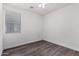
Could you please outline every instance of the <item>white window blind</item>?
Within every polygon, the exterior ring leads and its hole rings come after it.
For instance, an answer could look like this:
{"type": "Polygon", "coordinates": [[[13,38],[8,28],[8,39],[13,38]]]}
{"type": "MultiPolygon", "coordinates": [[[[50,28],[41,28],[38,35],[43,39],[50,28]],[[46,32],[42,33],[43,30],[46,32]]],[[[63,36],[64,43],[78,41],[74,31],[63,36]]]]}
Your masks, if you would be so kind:
{"type": "Polygon", "coordinates": [[[5,19],[6,25],[6,33],[14,33],[21,32],[21,15],[18,13],[10,11],[6,11],[6,15],[5,19]]]}

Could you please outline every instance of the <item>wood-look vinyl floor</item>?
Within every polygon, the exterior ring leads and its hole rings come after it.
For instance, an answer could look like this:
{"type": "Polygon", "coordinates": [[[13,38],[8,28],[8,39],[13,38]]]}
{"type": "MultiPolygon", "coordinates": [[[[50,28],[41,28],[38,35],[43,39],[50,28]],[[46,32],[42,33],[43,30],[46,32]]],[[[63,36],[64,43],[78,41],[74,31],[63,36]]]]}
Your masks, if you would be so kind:
{"type": "Polygon", "coordinates": [[[63,47],[49,42],[42,40],[41,41],[35,42],[28,44],[27,44],[13,48],[8,49],[4,50],[2,56],[79,56],[79,52],[77,51],[72,50],[68,48],[63,47]]]}

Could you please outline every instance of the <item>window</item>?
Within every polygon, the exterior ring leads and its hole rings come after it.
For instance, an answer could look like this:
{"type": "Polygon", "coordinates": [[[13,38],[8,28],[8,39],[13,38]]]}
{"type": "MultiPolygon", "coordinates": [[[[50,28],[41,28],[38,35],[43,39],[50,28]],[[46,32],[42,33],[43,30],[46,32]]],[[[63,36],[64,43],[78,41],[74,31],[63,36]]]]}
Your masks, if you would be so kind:
{"type": "Polygon", "coordinates": [[[6,11],[5,19],[6,25],[6,33],[17,33],[21,32],[21,15],[18,13],[10,11],[6,11]]]}

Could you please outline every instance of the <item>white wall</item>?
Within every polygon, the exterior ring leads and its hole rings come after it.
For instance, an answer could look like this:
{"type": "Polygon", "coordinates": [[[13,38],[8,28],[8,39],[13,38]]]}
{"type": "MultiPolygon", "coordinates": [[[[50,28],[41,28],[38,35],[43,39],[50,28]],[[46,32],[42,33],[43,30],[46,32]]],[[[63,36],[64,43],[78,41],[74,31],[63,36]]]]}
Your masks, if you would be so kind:
{"type": "Polygon", "coordinates": [[[67,7],[65,7],[63,8],[58,10],[48,14],[48,15],[45,16],[44,23],[44,39],[50,42],[65,46],[66,47],[70,47],[68,48],[74,49],[79,51],[79,4],[73,4],[67,7]]]}
{"type": "MultiPolygon", "coordinates": [[[[48,41],[54,43],[65,46],[66,47],[70,47],[68,48],[74,49],[79,51],[79,4],[73,4],[67,7],[62,8],[58,10],[54,11],[43,17],[44,16],[40,16],[31,12],[25,11],[21,9],[13,7],[8,6],[4,8],[4,16],[7,9],[8,10],[14,11],[20,13],[21,13],[22,17],[21,15],[21,25],[22,23],[21,28],[22,26],[21,30],[21,33],[16,33],[6,34],[5,31],[5,27],[4,28],[4,42],[3,40],[4,47],[3,45],[4,49],[13,47],[23,44],[29,43],[35,41],[37,41],[43,39],[48,41]],[[42,34],[43,32],[43,36],[42,34]]],[[[4,27],[5,25],[5,24],[4,22],[4,27]]]]}
{"type": "MultiPolygon", "coordinates": [[[[4,6],[4,15],[5,15],[6,10],[14,11],[19,13],[21,13],[21,33],[7,33],[7,34],[5,32],[6,29],[5,29],[5,23],[4,23],[4,40],[3,43],[4,45],[3,45],[4,49],[11,48],[11,47],[14,47],[19,45],[26,44],[32,42],[41,40],[41,31],[42,31],[42,19],[40,15],[37,15],[38,14],[33,13],[26,10],[26,11],[22,9],[20,9],[12,6],[4,6]]],[[[5,21],[4,22],[5,22],[5,21]]]]}
{"type": "Polygon", "coordinates": [[[0,2],[0,56],[2,53],[2,48],[3,50],[2,45],[2,20],[3,16],[2,11],[2,4],[0,2]]]}

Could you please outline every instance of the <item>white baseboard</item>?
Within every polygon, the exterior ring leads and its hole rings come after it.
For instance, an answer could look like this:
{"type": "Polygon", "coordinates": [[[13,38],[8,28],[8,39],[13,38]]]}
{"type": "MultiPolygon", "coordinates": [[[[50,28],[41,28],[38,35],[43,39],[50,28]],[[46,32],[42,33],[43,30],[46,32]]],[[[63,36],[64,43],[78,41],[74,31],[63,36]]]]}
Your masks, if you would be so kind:
{"type": "MultiPolygon", "coordinates": [[[[77,51],[79,51],[79,49],[68,45],[63,44],[58,42],[53,42],[55,41],[51,42],[50,40],[44,39],[42,39],[51,43],[53,43],[64,47],[77,51]]],[[[18,46],[31,43],[33,42],[40,41],[38,40],[34,40],[36,41],[31,41],[26,43],[22,43],[18,44],[15,46],[14,47],[18,46]]],[[[10,48],[6,48],[6,49],[13,48],[13,47],[8,47],[10,48]]]]}
{"type": "Polygon", "coordinates": [[[63,44],[58,42],[52,42],[46,39],[43,39],[51,43],[53,43],[64,47],[77,51],[79,51],[79,49],[74,47],[72,47],[68,45],[63,44]]]}
{"type": "Polygon", "coordinates": [[[20,43],[16,45],[5,48],[3,50],[12,48],[23,45],[28,44],[34,42],[42,40],[40,39],[41,40],[37,40],[26,42],[20,43]]]}

